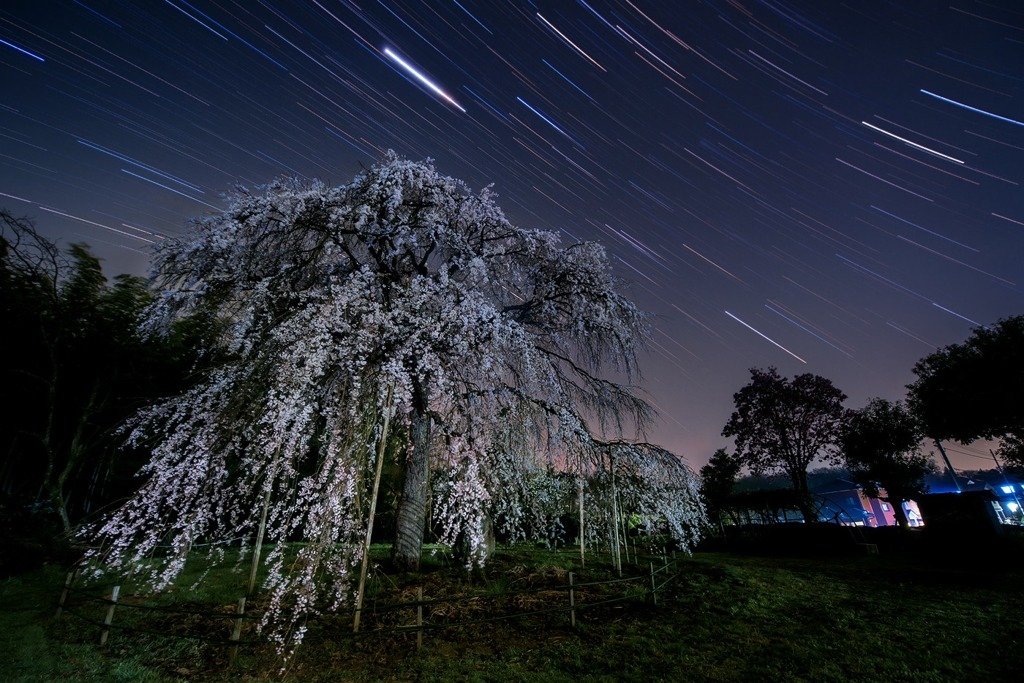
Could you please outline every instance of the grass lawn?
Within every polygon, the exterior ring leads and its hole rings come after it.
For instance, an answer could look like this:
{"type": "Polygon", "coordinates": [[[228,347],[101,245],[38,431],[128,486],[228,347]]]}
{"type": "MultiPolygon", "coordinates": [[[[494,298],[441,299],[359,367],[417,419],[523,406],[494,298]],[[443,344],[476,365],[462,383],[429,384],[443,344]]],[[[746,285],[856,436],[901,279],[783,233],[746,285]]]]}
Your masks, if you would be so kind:
{"type": "MultiPolygon", "coordinates": [[[[474,599],[431,607],[430,623],[475,621],[479,623],[427,631],[420,652],[411,633],[352,637],[349,616],[325,617],[310,624],[308,638],[290,663],[284,678],[297,681],[803,681],[1024,681],[1024,593],[1019,555],[961,553],[953,563],[930,554],[888,553],[860,556],[790,557],[704,551],[678,561],[678,574],[651,605],[645,587],[620,585],[580,592],[584,603],[628,592],[629,599],[581,611],[575,630],[564,612],[503,621],[480,621],[503,611],[524,612],[564,603],[566,571],[576,571],[577,583],[609,575],[606,569],[591,566],[581,572],[572,554],[536,554],[508,550],[499,552],[485,574],[472,577],[437,560],[420,576],[378,574],[373,590],[381,601],[413,600],[419,586],[427,599],[472,595],[474,599]],[[500,594],[528,587],[552,590],[500,598],[500,594]]],[[[226,648],[170,634],[227,638],[231,621],[212,622],[188,615],[119,608],[113,623],[147,632],[113,629],[107,647],[98,647],[99,629],[79,617],[102,620],[102,606],[81,604],[76,615],[53,619],[53,608],[66,576],[53,565],[0,582],[0,681],[239,681],[280,680],[282,675],[272,646],[244,646],[233,670],[226,667],[226,648]]],[[[213,571],[203,592],[182,588],[162,596],[143,598],[123,588],[125,602],[230,612],[246,576],[213,571]]],[[[368,613],[363,622],[368,628],[413,623],[412,611],[368,613]]]]}

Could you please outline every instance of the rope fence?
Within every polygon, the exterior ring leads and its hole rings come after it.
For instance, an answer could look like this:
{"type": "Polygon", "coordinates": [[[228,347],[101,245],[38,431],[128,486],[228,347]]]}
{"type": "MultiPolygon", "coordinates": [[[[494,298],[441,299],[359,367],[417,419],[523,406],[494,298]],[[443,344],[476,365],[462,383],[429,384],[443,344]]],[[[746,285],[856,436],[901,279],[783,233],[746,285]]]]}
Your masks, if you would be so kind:
{"type": "MultiPolygon", "coordinates": [[[[598,591],[603,587],[632,584],[655,606],[659,596],[679,575],[677,560],[662,556],[660,562],[650,561],[646,572],[604,580],[577,582],[575,572],[567,572],[567,582],[533,588],[424,599],[422,586],[417,587],[416,600],[372,604],[344,613],[324,613],[320,616],[347,616],[354,622],[357,614],[373,617],[379,624],[379,616],[387,613],[406,611],[414,616],[414,623],[401,625],[378,626],[360,631],[332,630],[328,637],[334,639],[346,635],[359,638],[415,634],[417,650],[423,648],[424,633],[568,612],[570,627],[577,627],[578,612],[612,604],[637,600],[637,593],[625,590],[609,596],[598,591]],[[563,593],[567,596],[548,607],[468,619],[446,620],[441,607],[476,602],[484,609],[497,610],[501,605],[521,596],[563,593]]],[[[111,630],[199,641],[215,646],[229,648],[228,665],[233,667],[240,647],[268,644],[266,640],[257,638],[242,640],[244,621],[263,618],[260,612],[246,610],[246,598],[239,598],[236,605],[222,607],[221,611],[140,604],[133,600],[124,601],[120,585],[110,584],[76,587],[77,574],[73,570],[67,576],[56,607],[56,618],[68,615],[100,630],[99,643],[101,647],[107,644],[111,630]],[[128,610],[170,617],[187,617],[212,621],[211,630],[224,628],[224,637],[192,633],[171,632],[167,629],[159,630],[134,623],[130,625],[115,623],[114,616],[128,610]],[[106,608],[102,620],[86,614],[91,604],[106,608]]]]}

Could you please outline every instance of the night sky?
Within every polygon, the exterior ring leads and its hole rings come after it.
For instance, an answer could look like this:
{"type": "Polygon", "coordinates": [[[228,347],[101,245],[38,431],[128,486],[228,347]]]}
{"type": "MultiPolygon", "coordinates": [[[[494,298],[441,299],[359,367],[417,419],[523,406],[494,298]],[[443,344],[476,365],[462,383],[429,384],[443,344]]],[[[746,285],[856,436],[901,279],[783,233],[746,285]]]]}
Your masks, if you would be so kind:
{"type": "MultiPolygon", "coordinates": [[[[163,236],[182,233],[189,218],[216,211],[232,185],[259,185],[285,174],[345,183],[389,149],[414,159],[433,158],[439,170],[478,189],[492,182],[511,221],[606,244],[631,297],[654,317],[643,385],[663,417],[648,438],[684,456],[697,469],[719,447],[732,445],[719,434],[732,409],[732,394],[749,380],[749,368],[775,366],[787,377],[808,371],[830,378],[858,408],[872,396],[902,399],[915,361],[942,346],[964,340],[973,328],[1024,311],[1024,10],[1018,0],[932,2],[556,0],[544,2],[485,0],[189,0],[6,0],[0,10],[0,206],[35,218],[42,233],[63,243],[86,242],[104,259],[105,273],[148,273],[148,249],[163,236]]],[[[991,467],[987,448],[951,446],[958,468],[991,467]]]]}

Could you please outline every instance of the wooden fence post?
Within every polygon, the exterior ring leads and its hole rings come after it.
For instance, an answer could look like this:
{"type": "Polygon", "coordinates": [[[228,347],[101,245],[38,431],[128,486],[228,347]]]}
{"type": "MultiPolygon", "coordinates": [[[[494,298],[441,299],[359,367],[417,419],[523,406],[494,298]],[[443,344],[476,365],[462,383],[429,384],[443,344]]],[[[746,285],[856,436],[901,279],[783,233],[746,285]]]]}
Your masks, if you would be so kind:
{"type": "Polygon", "coordinates": [[[239,598],[237,609],[237,615],[230,640],[235,643],[231,648],[229,656],[229,668],[233,668],[235,664],[238,652],[238,642],[240,639],[243,622],[243,616],[245,612],[246,597],[239,598]]]}
{"type": "Polygon", "coordinates": [[[423,591],[422,587],[417,587],[417,651],[422,650],[423,638],[423,591]]]}
{"type": "Polygon", "coordinates": [[[101,632],[100,643],[101,647],[105,645],[107,641],[109,633],[109,626],[111,625],[115,607],[118,600],[120,585],[113,587],[111,594],[110,601],[103,623],[103,628],[101,632]]]}
{"type": "Polygon", "coordinates": [[[576,624],[575,599],[574,582],[573,571],[568,573],[569,588],[570,618],[571,627],[575,628],[576,624]]]}
{"type": "Polygon", "coordinates": [[[651,593],[652,599],[652,603],[656,605],[657,604],[656,591],[656,581],[653,560],[650,564],[651,593]]]}
{"type": "Polygon", "coordinates": [[[55,619],[61,617],[63,609],[65,605],[72,585],[76,574],[77,570],[73,570],[67,574],[66,581],[59,600],[55,615],[55,619]]]}

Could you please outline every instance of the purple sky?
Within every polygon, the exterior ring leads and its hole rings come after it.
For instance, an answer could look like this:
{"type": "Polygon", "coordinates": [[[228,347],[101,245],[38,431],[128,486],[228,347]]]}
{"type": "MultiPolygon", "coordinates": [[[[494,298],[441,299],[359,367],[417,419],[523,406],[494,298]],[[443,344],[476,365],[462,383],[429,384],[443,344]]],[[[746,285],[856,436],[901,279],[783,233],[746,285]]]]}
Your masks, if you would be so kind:
{"type": "MultiPolygon", "coordinates": [[[[42,232],[65,243],[86,242],[105,260],[106,274],[147,272],[149,245],[184,229],[188,218],[217,210],[225,190],[290,174],[344,183],[390,148],[414,159],[433,157],[439,170],[479,188],[491,182],[512,221],[606,244],[635,301],[655,316],[643,385],[663,416],[650,438],[701,466],[716,448],[732,446],[720,433],[750,367],[776,366],[786,377],[807,371],[830,378],[858,408],[873,396],[901,399],[918,358],[967,337],[973,327],[1024,312],[1024,16],[1019,2],[668,1],[330,0],[114,0],[12,0],[0,7],[0,206],[35,218],[42,232]]],[[[986,447],[951,445],[950,454],[961,469],[992,466],[986,447]]]]}

